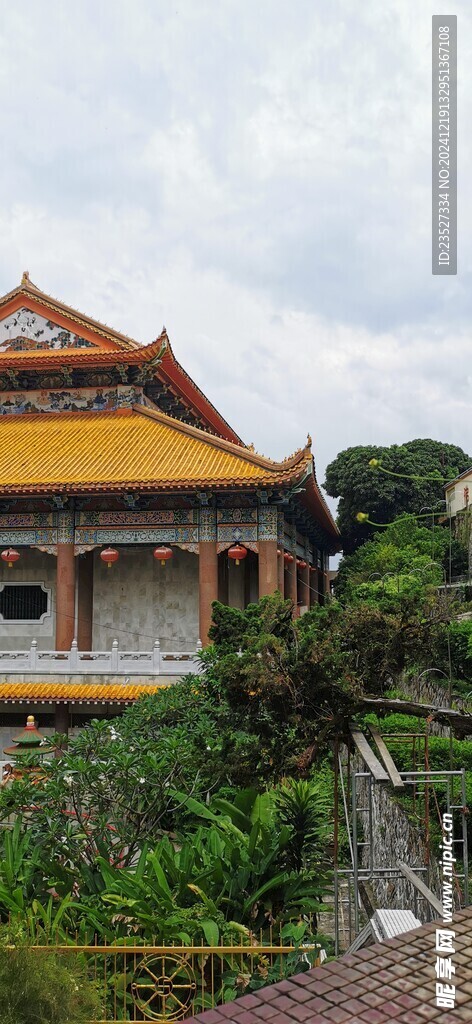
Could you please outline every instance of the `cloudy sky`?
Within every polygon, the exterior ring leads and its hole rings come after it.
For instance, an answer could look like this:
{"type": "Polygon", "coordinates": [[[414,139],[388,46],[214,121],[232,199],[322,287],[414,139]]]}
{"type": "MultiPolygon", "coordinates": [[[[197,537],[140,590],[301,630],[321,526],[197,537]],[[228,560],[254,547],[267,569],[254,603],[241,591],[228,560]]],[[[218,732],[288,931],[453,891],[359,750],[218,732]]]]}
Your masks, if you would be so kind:
{"type": "Polygon", "coordinates": [[[0,292],[16,286],[25,268],[41,289],[145,343],[166,326],[178,359],[245,440],[274,459],[289,454],[312,433],[319,480],[337,452],[353,444],[401,442],[416,437],[431,437],[457,443],[472,452],[471,267],[472,12],[468,1],[457,0],[459,58],[459,271],[456,279],[430,275],[431,16],[438,8],[426,0],[372,0],[361,5],[343,0],[79,0],[74,4],[61,0],[0,0],[0,120],[3,143],[0,167],[0,292]]]}

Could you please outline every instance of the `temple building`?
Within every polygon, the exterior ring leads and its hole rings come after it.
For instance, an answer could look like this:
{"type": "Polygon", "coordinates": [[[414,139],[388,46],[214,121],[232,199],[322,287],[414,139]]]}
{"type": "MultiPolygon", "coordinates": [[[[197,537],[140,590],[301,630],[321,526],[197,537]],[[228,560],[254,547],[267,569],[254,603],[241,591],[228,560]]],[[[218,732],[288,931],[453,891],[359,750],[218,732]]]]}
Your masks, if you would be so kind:
{"type": "Polygon", "coordinates": [[[316,481],[310,440],[292,455],[278,463],[260,455],[244,443],[178,363],[165,329],[149,344],[141,344],[81,314],[37,289],[25,272],[20,285],[0,300],[0,715],[16,714],[19,725],[27,710],[39,718],[55,713],[55,726],[65,731],[75,707],[85,714],[110,713],[116,705],[133,699],[142,686],[159,685],[197,666],[198,649],[208,641],[212,602],[217,599],[239,608],[278,589],[300,610],[325,599],[329,554],[339,550],[339,533],[316,481]]]}

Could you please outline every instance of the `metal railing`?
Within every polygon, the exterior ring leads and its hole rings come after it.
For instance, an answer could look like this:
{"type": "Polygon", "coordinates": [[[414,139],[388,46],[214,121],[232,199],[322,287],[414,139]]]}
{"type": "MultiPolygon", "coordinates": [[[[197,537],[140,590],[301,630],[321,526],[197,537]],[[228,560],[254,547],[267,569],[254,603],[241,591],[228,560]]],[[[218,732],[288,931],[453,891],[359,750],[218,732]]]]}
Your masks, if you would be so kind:
{"type": "Polygon", "coordinates": [[[95,982],[101,998],[103,1015],[89,1024],[119,1024],[126,1021],[152,1021],[156,1022],[181,1021],[205,1009],[209,1009],[268,984],[322,963],[322,952],[319,944],[305,942],[301,946],[253,942],[249,944],[236,945],[196,946],[108,945],[38,945],[31,947],[40,954],[78,955],[85,959],[90,979],[95,982]]]}
{"type": "Polygon", "coordinates": [[[116,675],[179,675],[183,673],[201,671],[199,657],[202,647],[201,641],[198,641],[194,651],[162,651],[159,640],[155,640],[152,651],[132,651],[119,648],[118,640],[114,640],[110,651],[79,651],[75,639],[72,643],[70,651],[51,651],[39,649],[37,641],[33,640],[28,650],[10,651],[0,651],[0,674],[15,673],[83,675],[109,674],[116,675]]]}

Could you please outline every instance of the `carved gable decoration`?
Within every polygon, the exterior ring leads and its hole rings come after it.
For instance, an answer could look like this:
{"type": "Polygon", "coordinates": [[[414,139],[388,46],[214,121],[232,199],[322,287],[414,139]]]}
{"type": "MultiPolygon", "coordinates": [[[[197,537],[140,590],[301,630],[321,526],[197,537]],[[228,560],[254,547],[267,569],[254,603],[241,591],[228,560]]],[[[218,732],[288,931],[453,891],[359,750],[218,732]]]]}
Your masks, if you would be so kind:
{"type": "Polygon", "coordinates": [[[92,342],[58,325],[26,307],[22,307],[0,321],[0,352],[10,351],[51,350],[86,348],[96,348],[92,342]]]}

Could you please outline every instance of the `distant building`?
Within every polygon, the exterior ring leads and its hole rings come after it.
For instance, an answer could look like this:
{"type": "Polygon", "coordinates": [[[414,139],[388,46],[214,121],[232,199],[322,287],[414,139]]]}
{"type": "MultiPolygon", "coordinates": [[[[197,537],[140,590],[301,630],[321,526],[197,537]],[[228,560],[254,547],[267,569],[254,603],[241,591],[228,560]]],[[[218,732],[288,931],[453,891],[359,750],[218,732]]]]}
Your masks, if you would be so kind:
{"type": "Polygon", "coordinates": [[[445,490],[445,496],[449,517],[451,517],[454,533],[457,539],[461,541],[469,552],[469,572],[472,572],[472,531],[471,527],[472,519],[472,467],[446,485],[445,490]]]}
{"type": "MultiPolygon", "coordinates": [[[[292,455],[277,463],[244,443],[176,360],[164,327],[154,342],[145,346],[81,314],[39,290],[24,273],[21,285],[0,300],[0,714],[22,701],[19,720],[30,710],[42,723],[66,732],[73,700],[74,716],[112,713],[111,698],[125,704],[143,685],[159,684],[197,667],[196,654],[208,641],[212,601],[217,600],[239,608],[279,589],[300,610],[325,599],[329,554],[339,550],[339,533],[316,481],[310,438],[292,455]],[[121,683],[118,695],[102,685],[121,683]]],[[[228,355],[228,377],[238,353],[228,355]]]]}

